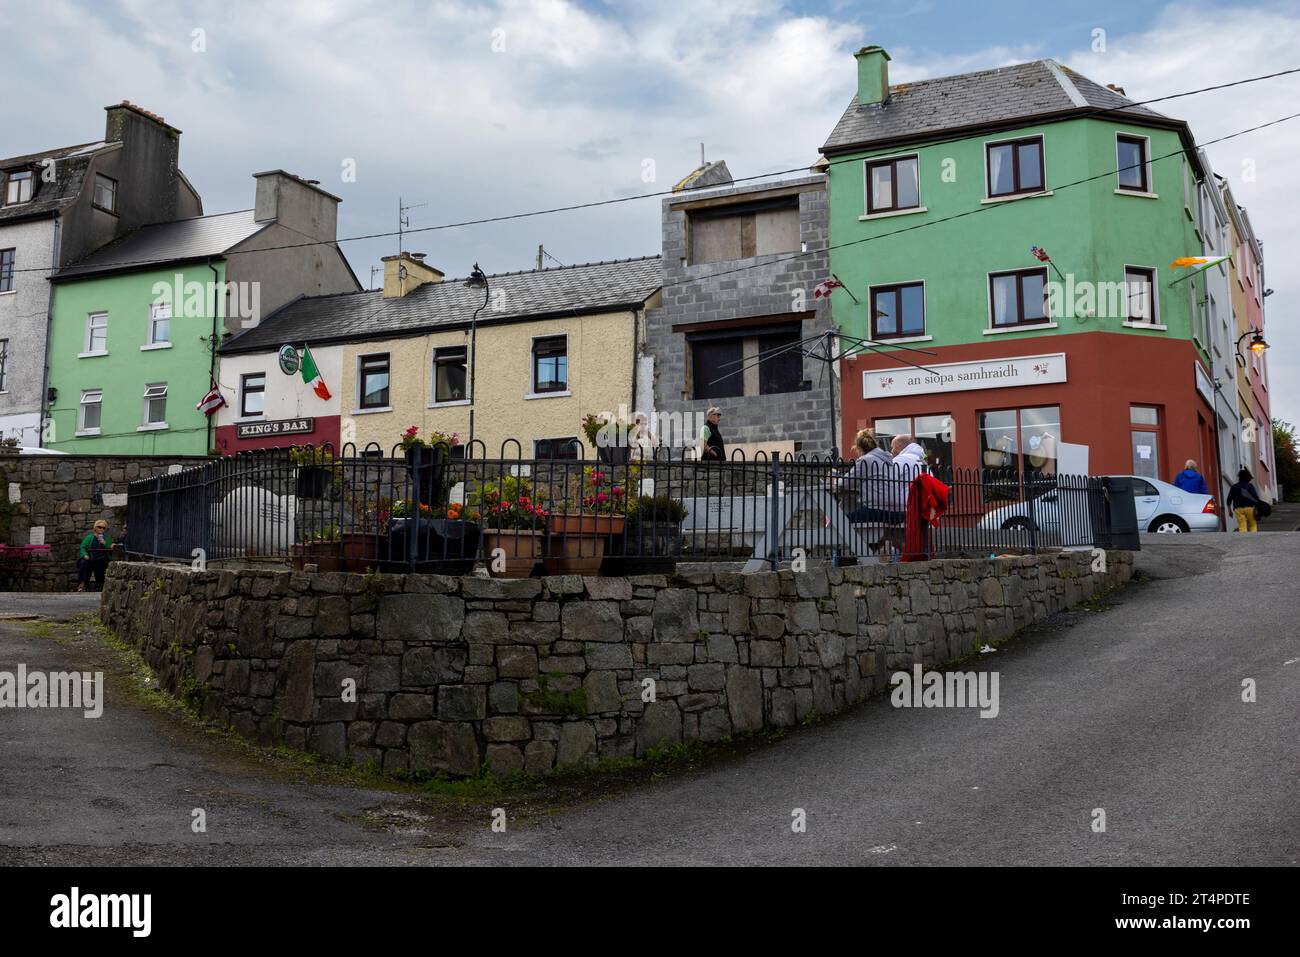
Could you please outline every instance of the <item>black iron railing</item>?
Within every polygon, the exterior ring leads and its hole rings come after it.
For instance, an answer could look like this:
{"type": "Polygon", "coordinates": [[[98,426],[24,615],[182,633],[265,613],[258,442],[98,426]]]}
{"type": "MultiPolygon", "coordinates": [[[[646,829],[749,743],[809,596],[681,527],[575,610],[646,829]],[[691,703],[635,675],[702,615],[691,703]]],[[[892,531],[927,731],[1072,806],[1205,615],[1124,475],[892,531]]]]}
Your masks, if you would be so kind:
{"type": "Polygon", "coordinates": [[[304,448],[247,452],[131,484],[128,505],[129,547],[138,555],[209,563],[269,561],[318,570],[466,572],[481,560],[493,574],[524,575],[541,566],[550,573],[617,574],[667,570],[683,561],[750,561],[754,568],[798,560],[843,563],[943,557],[976,557],[1057,547],[1110,547],[1113,492],[1104,478],[995,470],[916,469],[787,455],[706,463],[668,449],[633,457],[620,448],[587,458],[528,459],[510,442],[496,458],[468,456],[460,446],[304,448]]]}

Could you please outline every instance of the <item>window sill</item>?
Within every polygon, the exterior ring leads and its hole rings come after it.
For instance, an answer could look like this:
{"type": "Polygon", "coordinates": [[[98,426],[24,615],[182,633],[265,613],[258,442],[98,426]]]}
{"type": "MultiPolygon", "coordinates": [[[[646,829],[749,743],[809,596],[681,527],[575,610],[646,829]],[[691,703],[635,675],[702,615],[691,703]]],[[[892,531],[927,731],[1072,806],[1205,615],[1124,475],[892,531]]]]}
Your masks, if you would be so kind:
{"type": "Polygon", "coordinates": [[[918,336],[912,336],[892,338],[876,338],[870,341],[875,345],[883,346],[907,344],[921,342],[933,341],[933,335],[920,335],[918,336]]]}
{"type": "Polygon", "coordinates": [[[92,208],[98,211],[111,215],[115,217],[119,217],[119,214],[115,211],[97,204],[92,203],[92,208]]]}
{"type": "Polygon", "coordinates": [[[78,359],[86,358],[106,356],[110,354],[107,350],[100,351],[80,352],[77,357],[78,359]]]}
{"type": "Polygon", "coordinates": [[[546,399],[572,396],[572,392],[568,390],[563,391],[536,393],[531,392],[524,395],[524,400],[542,399],[546,399]]]}
{"type": "Polygon", "coordinates": [[[16,289],[11,289],[11,290],[0,292],[0,296],[16,295],[16,289]]]}
{"type": "Polygon", "coordinates": [[[859,221],[866,221],[896,217],[905,215],[925,213],[928,212],[928,208],[923,206],[910,208],[874,213],[868,213],[858,216],[859,221]]]}
{"type": "Polygon", "coordinates": [[[144,424],[136,428],[138,432],[149,431],[157,431],[169,429],[168,423],[163,422],[163,423],[144,424]]]}
{"type": "Polygon", "coordinates": [[[93,430],[79,430],[73,433],[75,437],[96,437],[102,434],[100,429],[95,429],[93,430]]]}
{"type": "Polygon", "coordinates": [[[149,351],[167,349],[172,349],[172,342],[162,342],[142,345],[139,351],[149,351]]]}
{"type": "Polygon", "coordinates": [[[356,415],[377,414],[382,413],[393,412],[393,406],[386,406],[384,407],[358,409],[353,409],[351,414],[355,416],[356,415]]]}
{"type": "Polygon", "coordinates": [[[1149,323],[1133,321],[1125,321],[1121,324],[1127,328],[1143,329],[1153,331],[1168,331],[1167,325],[1155,323],[1149,323]]]}
{"type": "Polygon", "coordinates": [[[1121,195],[1152,199],[1158,199],[1158,193],[1142,191],[1122,189],[1117,187],[1114,191],[1116,195],[1121,195]]]}
{"type": "Polygon", "coordinates": [[[986,198],[981,200],[981,204],[986,205],[1027,199],[1039,197],[1049,197],[1054,195],[1053,190],[1046,190],[1037,192],[986,198]]]}
{"type": "Polygon", "coordinates": [[[1057,329],[1059,325],[1055,322],[1046,322],[1044,323],[1028,323],[1012,326],[987,329],[981,331],[983,335],[993,335],[1019,333],[1034,331],[1045,329],[1057,329]]]}
{"type": "Polygon", "coordinates": [[[430,409],[470,406],[470,402],[467,398],[462,400],[453,400],[440,402],[436,401],[432,402],[426,407],[430,409]]]}

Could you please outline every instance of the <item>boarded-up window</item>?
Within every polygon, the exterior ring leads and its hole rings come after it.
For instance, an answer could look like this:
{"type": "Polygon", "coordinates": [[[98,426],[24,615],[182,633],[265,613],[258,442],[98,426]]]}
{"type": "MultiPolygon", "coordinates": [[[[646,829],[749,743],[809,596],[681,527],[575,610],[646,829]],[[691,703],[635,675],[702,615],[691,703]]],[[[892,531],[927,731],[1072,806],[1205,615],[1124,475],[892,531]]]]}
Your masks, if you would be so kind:
{"type": "Polygon", "coordinates": [[[749,203],[691,211],[688,215],[689,264],[732,261],[766,255],[797,251],[800,247],[798,195],[759,203],[749,203]]]}

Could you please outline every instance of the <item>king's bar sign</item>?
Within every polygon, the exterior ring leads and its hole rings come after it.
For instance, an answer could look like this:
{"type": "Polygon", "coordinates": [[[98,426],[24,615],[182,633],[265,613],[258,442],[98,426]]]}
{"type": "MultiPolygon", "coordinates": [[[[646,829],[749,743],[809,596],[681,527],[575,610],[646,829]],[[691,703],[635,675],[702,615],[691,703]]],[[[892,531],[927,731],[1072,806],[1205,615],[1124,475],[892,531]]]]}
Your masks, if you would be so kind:
{"type": "Polygon", "coordinates": [[[294,434],[309,434],[314,432],[314,417],[304,417],[292,419],[279,420],[251,423],[236,424],[236,438],[243,439],[294,434]]]}
{"type": "Polygon", "coordinates": [[[1058,383],[1067,382],[1065,353],[931,365],[924,368],[904,367],[863,371],[863,398],[867,399],[1058,383]]]}

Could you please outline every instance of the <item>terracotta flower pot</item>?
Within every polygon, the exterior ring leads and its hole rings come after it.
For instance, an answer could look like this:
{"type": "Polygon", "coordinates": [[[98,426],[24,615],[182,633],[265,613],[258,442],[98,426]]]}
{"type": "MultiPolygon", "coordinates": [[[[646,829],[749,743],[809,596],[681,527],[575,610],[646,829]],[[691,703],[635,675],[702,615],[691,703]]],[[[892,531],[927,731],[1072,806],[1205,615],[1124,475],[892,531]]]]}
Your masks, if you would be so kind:
{"type": "Polygon", "coordinates": [[[515,578],[525,578],[529,577],[541,556],[544,533],[527,529],[483,529],[481,533],[489,574],[494,577],[515,578]],[[504,570],[497,567],[498,557],[504,559],[504,570]]]}
{"type": "Polygon", "coordinates": [[[620,514],[607,514],[592,512],[565,512],[552,514],[548,520],[548,530],[554,535],[579,536],[599,536],[604,537],[623,534],[627,516],[620,514]]]}

